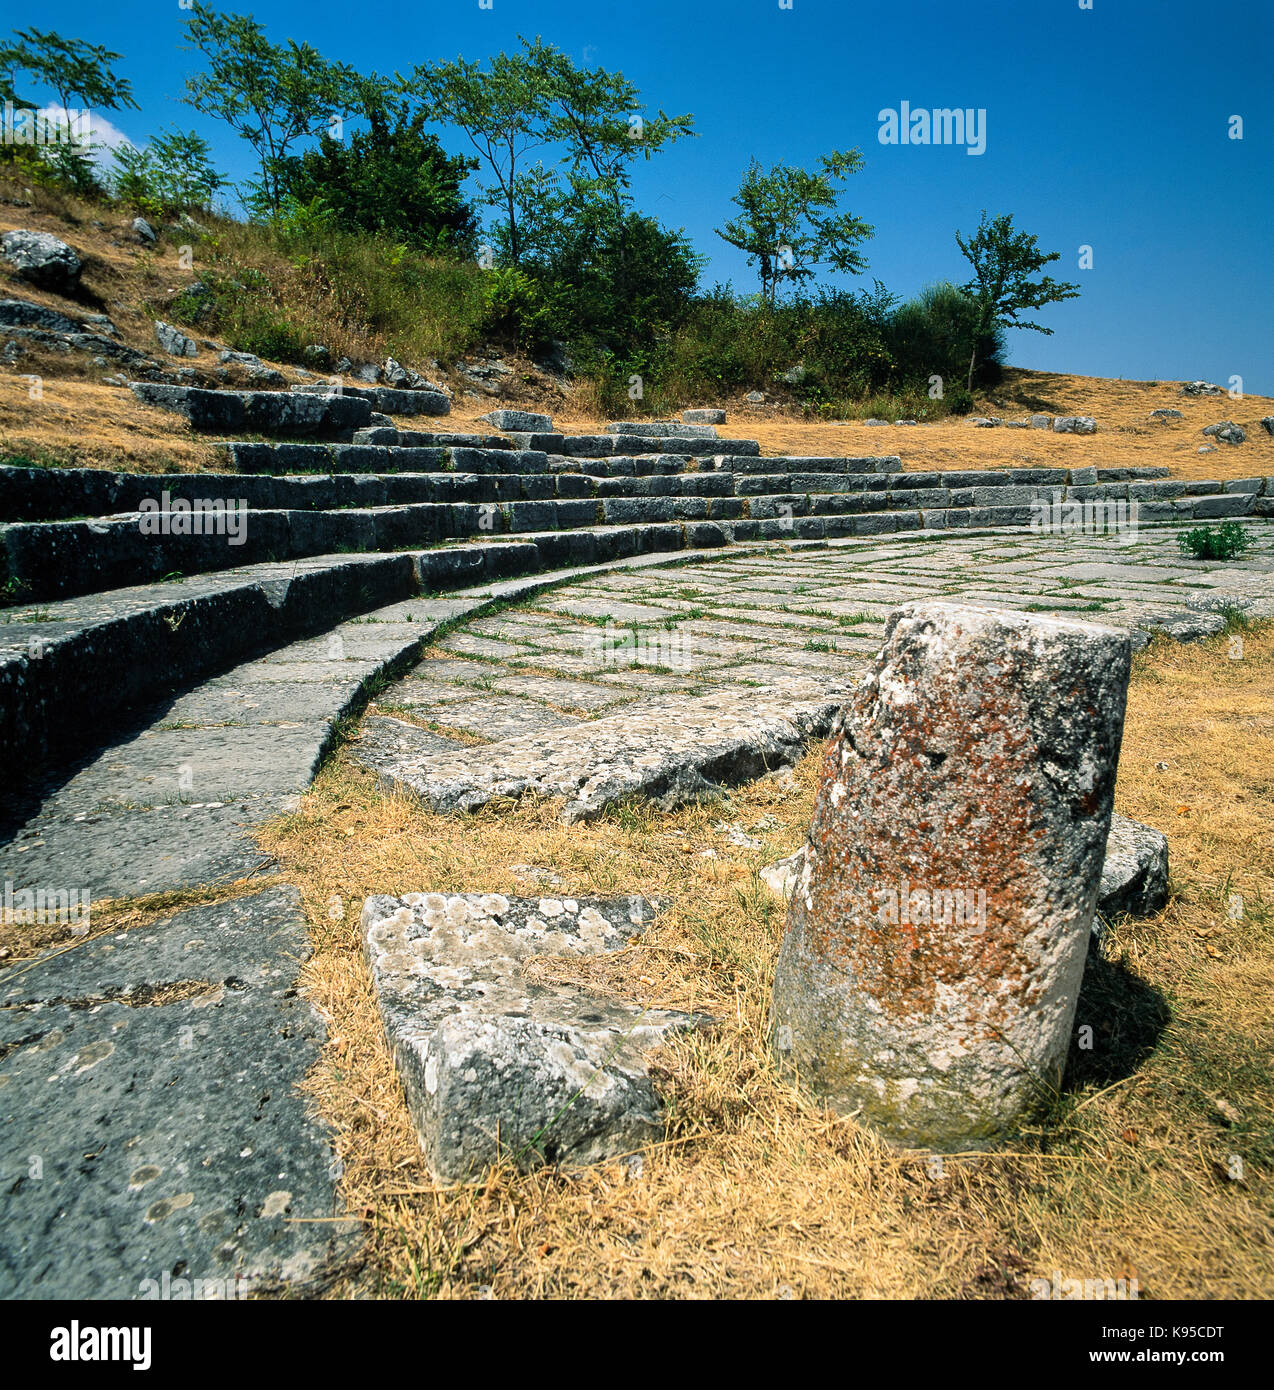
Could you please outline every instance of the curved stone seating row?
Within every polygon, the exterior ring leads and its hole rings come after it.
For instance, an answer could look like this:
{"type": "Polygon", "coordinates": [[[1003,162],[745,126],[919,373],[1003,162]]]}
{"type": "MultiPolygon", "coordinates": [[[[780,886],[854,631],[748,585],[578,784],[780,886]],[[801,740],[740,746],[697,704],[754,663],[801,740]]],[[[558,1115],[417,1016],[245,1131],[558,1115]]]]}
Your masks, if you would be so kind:
{"type": "Polygon", "coordinates": [[[321,555],[289,562],[250,565],[173,582],[140,585],[48,603],[7,609],[0,618],[0,752],[16,783],[37,779],[46,763],[100,741],[105,730],[128,710],[214,672],[379,607],[413,597],[451,593],[504,580],[724,543],[714,527],[699,534],[678,524],[588,529],[381,555],[321,555]]]}
{"type": "MultiPolygon", "coordinates": [[[[97,492],[115,502],[128,495],[139,509],[81,520],[29,521],[0,525],[0,575],[11,601],[30,603],[182,576],[341,552],[364,553],[417,549],[454,541],[610,527],[711,523],[719,545],[734,539],[776,540],[882,534],[908,530],[1027,525],[1038,516],[1040,503],[1138,500],[1138,521],[1239,517],[1252,513],[1269,480],[1117,483],[1073,486],[1062,482],[1066,470],[1020,470],[997,474],[757,474],[706,473],[597,480],[569,475],[388,475],[383,478],[342,477],[265,479],[227,475],[185,476],[172,490],[145,479],[124,482],[109,474],[97,492]],[[138,501],[136,493],[147,486],[151,495],[138,501]]],[[[20,510],[21,488],[10,479],[0,492],[17,490],[20,510]]]]}

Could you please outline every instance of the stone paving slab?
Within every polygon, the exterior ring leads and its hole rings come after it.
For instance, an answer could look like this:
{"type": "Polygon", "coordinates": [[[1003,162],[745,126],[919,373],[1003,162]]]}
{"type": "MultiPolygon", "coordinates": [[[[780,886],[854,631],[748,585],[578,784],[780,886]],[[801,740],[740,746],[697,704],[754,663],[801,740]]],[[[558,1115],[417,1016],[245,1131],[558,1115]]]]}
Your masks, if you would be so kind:
{"type": "Polygon", "coordinates": [[[394,685],[392,701],[381,701],[408,708],[445,702],[463,701],[472,698],[472,688],[458,684],[452,684],[420,678],[401,680],[394,685]]]}
{"type": "Polygon", "coordinates": [[[526,656],[530,650],[524,645],[478,636],[463,632],[453,632],[438,644],[444,650],[464,655],[503,658],[515,656],[526,656]]]}
{"type": "Polygon", "coordinates": [[[370,713],[361,721],[356,741],[356,759],[367,766],[390,763],[402,758],[464,750],[467,744],[395,717],[370,713]]]}
{"type": "MultiPolygon", "coordinates": [[[[838,706],[816,682],[795,681],[761,691],[719,692],[695,699],[653,697],[639,709],[584,722],[565,732],[522,736],[452,754],[424,754],[368,763],[389,789],[416,794],[436,812],[474,811],[493,799],[537,796],[561,802],[560,816],[567,824],[593,819],[626,796],[639,795],[668,809],[716,792],[721,785],[748,780],[799,759],[810,740],[827,733],[838,706]]],[[[357,745],[352,755],[363,760],[357,745]]]]}
{"type": "Polygon", "coordinates": [[[556,712],[535,701],[506,696],[491,698],[471,698],[459,704],[445,704],[422,707],[415,711],[418,717],[491,740],[502,740],[530,734],[570,729],[582,722],[578,717],[556,712]]]}
{"type": "Polygon", "coordinates": [[[277,795],[224,804],[196,801],[191,804],[160,806],[144,811],[120,807],[59,816],[35,808],[14,837],[0,849],[0,877],[20,889],[83,889],[93,901],[181,889],[196,884],[229,882],[269,866],[252,833],[256,825],[295,806],[295,796],[277,795]]]}
{"type": "Polygon", "coordinates": [[[652,904],[641,898],[524,898],[439,892],[368,898],[361,919],[364,943],[382,1018],[427,1163],[440,1181],[462,1181],[502,1158],[525,1170],[546,1163],[570,1168],[630,1152],[662,1136],[662,1106],[648,1073],[647,1057],[668,1035],[697,1025],[693,1016],[590,994],[581,988],[531,979],[523,969],[533,957],[576,957],[622,950],[654,916],[652,904]]]}
{"type": "Polygon", "coordinates": [[[302,792],[312,779],[329,734],[327,722],[287,727],[281,725],[179,729],[150,728],[109,748],[74,775],[45,802],[46,811],[59,817],[118,805],[146,807],[192,801],[228,801],[302,792]]]}
{"type": "Polygon", "coordinates": [[[540,676],[515,674],[499,677],[493,683],[493,688],[506,693],[530,697],[557,706],[591,711],[614,703],[625,698],[624,693],[588,682],[562,679],[558,680],[540,676]]]}
{"type": "Polygon", "coordinates": [[[474,660],[426,657],[415,670],[415,674],[425,680],[434,680],[444,682],[469,682],[485,680],[500,672],[502,668],[494,663],[474,660]]]}
{"type": "Polygon", "coordinates": [[[0,973],[0,1052],[3,1070],[0,1136],[0,1298],[130,1299],[167,1273],[302,1288],[349,1245],[358,1226],[324,1219],[338,1215],[335,1190],[339,1169],[326,1132],[314,1120],[296,1087],[319,1056],[324,1026],[293,986],[309,947],[297,890],[285,886],[213,906],[191,908],[147,927],[89,939],[73,949],[0,973]]]}

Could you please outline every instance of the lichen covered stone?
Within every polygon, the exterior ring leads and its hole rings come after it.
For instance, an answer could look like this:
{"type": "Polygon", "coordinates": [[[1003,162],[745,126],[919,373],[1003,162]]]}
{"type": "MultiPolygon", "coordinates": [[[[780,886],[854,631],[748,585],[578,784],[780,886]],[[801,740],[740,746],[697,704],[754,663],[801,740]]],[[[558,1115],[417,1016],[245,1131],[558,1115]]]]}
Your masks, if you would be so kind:
{"type": "Polygon", "coordinates": [[[1109,826],[1131,655],[1127,634],[1082,623],[969,605],[924,600],[892,615],[877,663],[841,712],[825,753],[821,786],[777,967],[772,1037],[780,1069],[840,1113],[853,1113],[898,1145],[951,1149],[989,1144],[1039,1108],[1060,1081],[1089,939],[1109,826]]]}

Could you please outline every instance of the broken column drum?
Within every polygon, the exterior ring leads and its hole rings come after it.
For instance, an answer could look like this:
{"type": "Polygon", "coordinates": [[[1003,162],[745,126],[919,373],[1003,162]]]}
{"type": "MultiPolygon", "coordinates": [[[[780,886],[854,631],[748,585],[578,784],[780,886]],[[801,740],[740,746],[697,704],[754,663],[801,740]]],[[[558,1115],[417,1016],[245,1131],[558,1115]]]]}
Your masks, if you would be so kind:
{"type": "Polygon", "coordinates": [[[925,600],[894,613],[875,666],[842,710],[825,753],[820,790],[776,970],[772,1038],[780,1070],[844,1115],[852,1113],[895,1144],[942,1149],[986,1145],[1045,1106],[1061,1080],[1085,960],[1111,815],[1130,664],[1128,635],[1094,625],[979,606],[925,600]]]}

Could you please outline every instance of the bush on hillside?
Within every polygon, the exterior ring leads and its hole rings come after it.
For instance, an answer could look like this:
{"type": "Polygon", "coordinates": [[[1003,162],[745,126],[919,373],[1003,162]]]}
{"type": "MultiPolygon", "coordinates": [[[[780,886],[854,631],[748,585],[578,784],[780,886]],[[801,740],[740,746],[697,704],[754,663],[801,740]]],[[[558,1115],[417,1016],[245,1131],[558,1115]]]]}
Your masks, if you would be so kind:
{"type": "MultiPolygon", "coordinates": [[[[898,306],[886,320],[884,336],[895,365],[896,374],[902,381],[926,382],[935,375],[942,377],[945,396],[969,395],[964,386],[972,343],[977,331],[979,311],[973,298],[948,281],[926,287],[919,295],[898,306]]],[[[983,385],[992,385],[1000,380],[1003,349],[1003,332],[996,330],[978,337],[977,351],[978,369],[974,380],[983,385]]]]}
{"type": "Polygon", "coordinates": [[[147,145],[139,148],[126,143],[112,151],[116,167],[110,178],[111,190],[116,198],[155,218],[165,218],[185,209],[206,210],[224,181],[212,166],[209,143],[195,133],[175,131],[154,136],[147,145]]]}
{"type": "Polygon", "coordinates": [[[461,195],[461,185],[476,162],[447,155],[434,135],[421,131],[423,115],[391,122],[382,112],[373,112],[370,129],[355,131],[342,141],[323,136],[318,148],[280,162],[279,182],[283,198],[301,206],[321,205],[334,228],[344,231],[389,235],[416,248],[436,254],[473,255],[478,229],[475,208],[461,195]]]}

